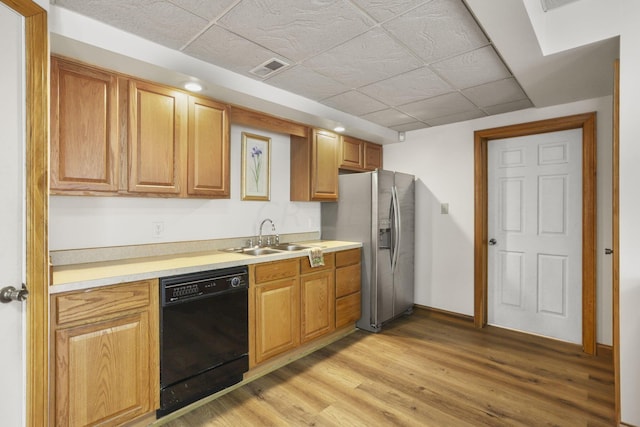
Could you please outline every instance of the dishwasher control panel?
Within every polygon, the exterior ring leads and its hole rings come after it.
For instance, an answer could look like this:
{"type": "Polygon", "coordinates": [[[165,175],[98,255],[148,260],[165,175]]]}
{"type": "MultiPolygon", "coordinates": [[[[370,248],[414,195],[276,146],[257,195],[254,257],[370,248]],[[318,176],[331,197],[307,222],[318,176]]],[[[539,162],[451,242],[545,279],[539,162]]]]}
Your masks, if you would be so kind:
{"type": "Polygon", "coordinates": [[[248,288],[248,268],[245,266],[214,270],[166,277],[160,278],[161,297],[163,306],[178,302],[183,300],[202,297],[203,298],[215,294],[225,292],[231,292],[248,288]]]}

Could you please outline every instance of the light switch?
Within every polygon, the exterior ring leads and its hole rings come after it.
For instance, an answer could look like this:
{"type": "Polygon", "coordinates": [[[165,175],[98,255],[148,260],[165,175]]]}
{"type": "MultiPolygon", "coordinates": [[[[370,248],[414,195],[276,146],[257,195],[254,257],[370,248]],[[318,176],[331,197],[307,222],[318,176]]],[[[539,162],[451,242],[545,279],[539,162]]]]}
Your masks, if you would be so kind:
{"type": "Polygon", "coordinates": [[[447,203],[441,203],[441,214],[448,214],[449,212],[449,204],[447,203]]]}

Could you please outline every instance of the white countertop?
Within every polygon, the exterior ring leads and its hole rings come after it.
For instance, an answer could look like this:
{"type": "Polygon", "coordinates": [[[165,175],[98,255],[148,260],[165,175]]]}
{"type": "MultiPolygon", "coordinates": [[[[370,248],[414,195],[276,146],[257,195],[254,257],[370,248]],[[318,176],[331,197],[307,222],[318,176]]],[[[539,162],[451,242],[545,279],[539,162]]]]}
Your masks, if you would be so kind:
{"type": "MultiPolygon", "coordinates": [[[[173,255],[168,255],[100,262],[54,266],[50,294],[91,288],[100,286],[201,271],[301,257],[307,255],[307,250],[284,252],[257,256],[213,250],[205,252],[184,253],[173,255]]],[[[360,242],[313,240],[314,241],[295,242],[302,245],[321,247],[326,253],[362,247],[360,242]]]]}

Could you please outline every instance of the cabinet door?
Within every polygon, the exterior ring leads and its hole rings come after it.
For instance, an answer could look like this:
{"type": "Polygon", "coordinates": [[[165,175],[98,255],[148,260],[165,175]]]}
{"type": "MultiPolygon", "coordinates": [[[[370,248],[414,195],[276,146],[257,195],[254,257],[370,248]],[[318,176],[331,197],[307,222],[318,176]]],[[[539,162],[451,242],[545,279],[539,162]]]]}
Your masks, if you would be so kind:
{"type": "Polygon", "coordinates": [[[55,426],[117,425],[154,410],[151,403],[154,399],[150,395],[159,386],[150,384],[149,378],[158,378],[151,373],[152,366],[157,367],[157,363],[150,366],[149,354],[158,354],[151,347],[149,336],[149,312],[140,312],[131,315],[99,323],[61,329],[56,331],[55,385],[56,389],[55,410],[55,426]]]}
{"type": "Polygon", "coordinates": [[[364,149],[364,169],[369,170],[382,169],[382,146],[377,144],[370,143],[366,143],[364,149]]]}
{"type": "Polygon", "coordinates": [[[335,326],[335,315],[334,270],[330,270],[306,275],[300,277],[301,301],[301,342],[306,342],[326,334],[334,330],[335,326]]]}
{"type": "Polygon", "coordinates": [[[342,138],[340,153],[340,158],[339,167],[342,168],[352,170],[362,170],[364,167],[364,159],[363,155],[364,149],[364,142],[355,138],[344,136],[342,138]]]}
{"type": "Polygon", "coordinates": [[[119,144],[117,96],[118,92],[118,80],[114,74],[81,65],[70,63],[54,57],[51,61],[51,190],[71,190],[113,192],[118,191],[119,167],[119,144]]]}
{"type": "Polygon", "coordinates": [[[181,92],[149,83],[130,80],[129,88],[129,191],[141,193],[180,194],[186,178],[186,168],[182,165],[187,135],[187,95],[181,92]]]}
{"type": "Polygon", "coordinates": [[[312,151],[311,186],[311,199],[319,201],[328,200],[338,200],[338,158],[339,136],[330,132],[318,130],[314,130],[313,135],[312,151]]]}
{"type": "Polygon", "coordinates": [[[189,96],[188,139],[188,195],[206,196],[213,198],[229,198],[229,182],[230,178],[229,169],[229,114],[227,106],[210,100],[189,96]]]}
{"type": "Polygon", "coordinates": [[[255,341],[256,363],[260,363],[268,359],[298,346],[300,341],[300,330],[299,293],[298,278],[284,280],[262,285],[256,286],[255,291],[255,341]]]}

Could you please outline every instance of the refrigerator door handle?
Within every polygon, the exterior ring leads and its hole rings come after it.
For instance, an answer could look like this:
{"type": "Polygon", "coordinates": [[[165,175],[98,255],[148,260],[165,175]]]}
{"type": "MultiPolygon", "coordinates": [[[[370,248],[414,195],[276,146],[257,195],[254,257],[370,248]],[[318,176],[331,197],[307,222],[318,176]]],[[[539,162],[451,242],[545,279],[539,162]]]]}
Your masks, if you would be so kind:
{"type": "Polygon", "coordinates": [[[393,229],[392,248],[392,259],[391,272],[395,273],[398,261],[401,235],[401,216],[397,191],[397,187],[394,185],[392,188],[392,200],[393,208],[392,225],[393,229]]]}

